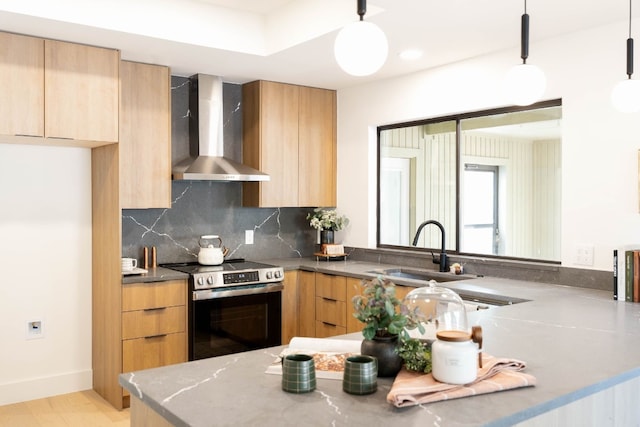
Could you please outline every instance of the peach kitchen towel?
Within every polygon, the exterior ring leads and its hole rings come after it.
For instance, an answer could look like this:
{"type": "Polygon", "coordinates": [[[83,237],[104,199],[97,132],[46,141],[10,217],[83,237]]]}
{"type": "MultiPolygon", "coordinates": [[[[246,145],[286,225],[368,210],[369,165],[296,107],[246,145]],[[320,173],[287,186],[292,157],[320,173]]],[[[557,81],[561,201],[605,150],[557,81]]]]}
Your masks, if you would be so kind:
{"type": "Polygon", "coordinates": [[[397,375],[390,391],[387,396],[387,401],[397,407],[404,407],[444,400],[448,400],[470,396],[535,385],[536,381],[534,376],[521,372],[526,367],[525,362],[513,359],[498,358],[482,353],[483,368],[479,368],[477,381],[464,385],[454,385],[436,381],[431,374],[425,374],[407,371],[404,367],[397,375]]]}

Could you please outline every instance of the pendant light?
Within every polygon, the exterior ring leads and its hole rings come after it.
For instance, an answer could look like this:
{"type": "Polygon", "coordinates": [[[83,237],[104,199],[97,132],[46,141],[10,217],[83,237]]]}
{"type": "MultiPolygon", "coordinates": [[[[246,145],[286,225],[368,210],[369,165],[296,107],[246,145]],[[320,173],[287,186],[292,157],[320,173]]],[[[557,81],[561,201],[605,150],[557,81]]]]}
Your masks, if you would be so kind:
{"type": "Polygon", "coordinates": [[[512,103],[523,106],[532,104],[541,98],[546,88],[546,78],[541,69],[534,65],[527,64],[529,41],[529,16],[527,13],[527,5],[526,0],[524,0],[524,13],[521,18],[521,55],[522,63],[510,69],[506,75],[505,90],[512,103]]]}
{"type": "Polygon", "coordinates": [[[614,87],[611,96],[612,102],[615,108],[622,112],[640,112],[640,81],[636,80],[632,80],[633,68],[633,38],[631,37],[632,1],[629,0],[629,36],[626,42],[626,71],[628,78],[617,83],[614,87]]]}
{"type": "Polygon", "coordinates": [[[347,73],[356,76],[364,76],[373,74],[380,69],[386,60],[388,52],[388,43],[385,34],[379,27],[374,24],[369,22],[365,22],[363,18],[366,12],[366,0],[357,0],[357,12],[360,17],[359,21],[347,25],[341,29],[336,38],[334,46],[334,54],[339,66],[347,73]]]}

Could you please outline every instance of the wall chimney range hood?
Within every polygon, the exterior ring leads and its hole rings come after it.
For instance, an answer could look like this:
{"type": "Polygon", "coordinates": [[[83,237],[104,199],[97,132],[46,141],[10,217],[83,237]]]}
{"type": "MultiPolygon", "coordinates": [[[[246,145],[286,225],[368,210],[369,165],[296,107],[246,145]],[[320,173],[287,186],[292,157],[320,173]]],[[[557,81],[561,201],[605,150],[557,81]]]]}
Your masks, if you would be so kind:
{"type": "Polygon", "coordinates": [[[221,77],[202,74],[197,74],[190,78],[189,108],[190,112],[189,133],[190,157],[173,166],[172,175],[174,180],[244,181],[269,181],[270,177],[266,174],[253,168],[235,161],[224,156],[223,133],[223,83],[221,77]]]}

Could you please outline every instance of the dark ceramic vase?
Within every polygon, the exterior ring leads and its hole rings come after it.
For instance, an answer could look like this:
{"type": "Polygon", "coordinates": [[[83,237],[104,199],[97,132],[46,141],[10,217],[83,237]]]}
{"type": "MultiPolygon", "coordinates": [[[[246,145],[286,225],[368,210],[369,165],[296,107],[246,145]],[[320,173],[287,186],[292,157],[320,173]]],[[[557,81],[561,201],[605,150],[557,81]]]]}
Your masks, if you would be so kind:
{"type": "Polygon", "coordinates": [[[321,244],[334,244],[334,231],[332,230],[321,230],[321,244]]]}
{"type": "Polygon", "coordinates": [[[404,361],[396,352],[398,337],[397,335],[391,335],[389,336],[376,336],[371,340],[366,339],[362,341],[361,348],[361,354],[376,357],[378,361],[378,377],[394,377],[400,370],[404,361]]]}

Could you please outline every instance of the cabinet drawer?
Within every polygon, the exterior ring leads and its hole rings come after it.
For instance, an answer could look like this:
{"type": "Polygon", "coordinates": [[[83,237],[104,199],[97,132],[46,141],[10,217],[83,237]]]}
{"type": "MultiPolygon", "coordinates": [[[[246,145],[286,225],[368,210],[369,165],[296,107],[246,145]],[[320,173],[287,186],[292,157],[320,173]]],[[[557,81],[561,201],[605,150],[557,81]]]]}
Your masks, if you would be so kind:
{"type": "Polygon", "coordinates": [[[346,328],[342,326],[338,326],[330,324],[325,323],[317,320],[316,325],[316,338],[324,338],[339,335],[346,334],[346,328]]]}
{"type": "Polygon", "coordinates": [[[319,273],[316,273],[316,296],[339,301],[346,301],[346,276],[336,276],[319,273]]]}
{"type": "Polygon", "coordinates": [[[139,338],[179,332],[185,332],[186,314],[186,307],[184,306],[178,306],[154,309],[140,310],[124,312],[122,316],[122,339],[139,338]]]}
{"type": "MultiPolygon", "coordinates": [[[[129,372],[158,367],[187,361],[187,351],[186,332],[171,334],[149,338],[142,338],[126,340],[122,341],[122,353],[123,367],[122,372],[129,372]]],[[[124,395],[128,395],[125,389],[124,395]]]]}
{"type": "Polygon", "coordinates": [[[186,281],[182,280],[177,280],[173,281],[148,283],[139,283],[123,285],[122,302],[122,311],[127,311],[148,309],[181,305],[185,305],[187,296],[186,281]]]}
{"type": "Polygon", "coordinates": [[[346,303],[343,301],[339,301],[317,297],[316,298],[316,320],[334,325],[346,327],[346,303]]]}

